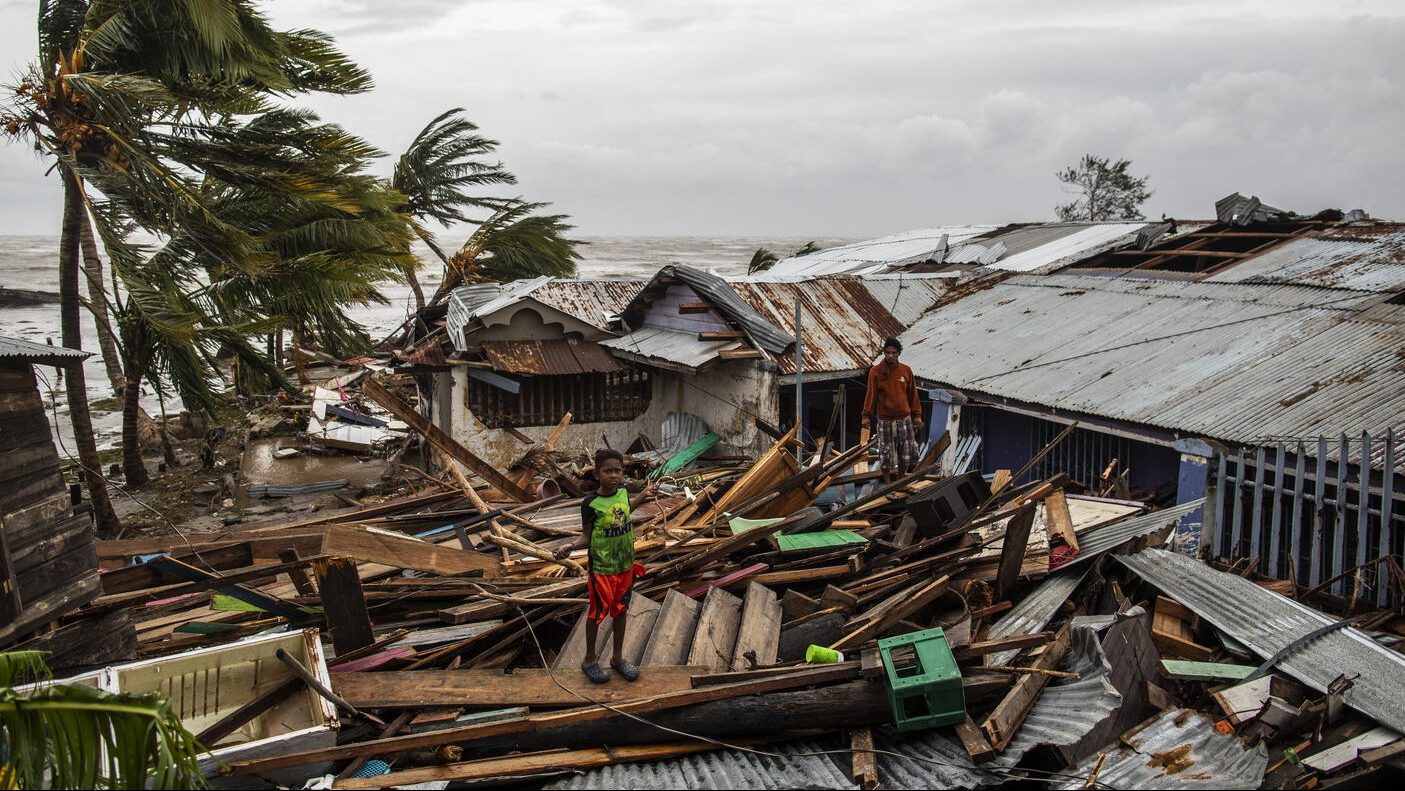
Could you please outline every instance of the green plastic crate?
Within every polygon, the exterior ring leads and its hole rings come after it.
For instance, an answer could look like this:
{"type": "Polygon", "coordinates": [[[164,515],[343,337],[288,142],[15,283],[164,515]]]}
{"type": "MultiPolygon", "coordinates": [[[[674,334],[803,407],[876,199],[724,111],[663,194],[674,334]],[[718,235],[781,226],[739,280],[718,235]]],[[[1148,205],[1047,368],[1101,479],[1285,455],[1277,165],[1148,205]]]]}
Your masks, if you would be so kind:
{"type": "Polygon", "coordinates": [[[878,647],[885,669],[889,687],[889,697],[898,731],[911,731],[964,722],[966,715],[961,673],[941,627],[878,640],[878,647]],[[894,650],[909,646],[913,649],[912,661],[899,666],[893,657],[894,650]]]}

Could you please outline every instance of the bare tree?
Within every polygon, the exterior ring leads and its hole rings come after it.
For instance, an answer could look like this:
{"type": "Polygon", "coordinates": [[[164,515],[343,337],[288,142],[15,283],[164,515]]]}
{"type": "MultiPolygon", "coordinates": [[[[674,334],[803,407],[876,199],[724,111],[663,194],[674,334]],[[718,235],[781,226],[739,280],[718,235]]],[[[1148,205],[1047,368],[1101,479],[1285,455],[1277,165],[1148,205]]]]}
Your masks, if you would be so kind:
{"type": "Polygon", "coordinates": [[[1100,221],[1145,219],[1139,208],[1154,192],[1146,187],[1150,176],[1136,177],[1130,174],[1131,160],[1122,159],[1115,161],[1087,153],[1076,166],[1069,167],[1055,174],[1067,193],[1077,196],[1073,201],[1056,206],[1057,217],[1064,221],[1100,221]]]}

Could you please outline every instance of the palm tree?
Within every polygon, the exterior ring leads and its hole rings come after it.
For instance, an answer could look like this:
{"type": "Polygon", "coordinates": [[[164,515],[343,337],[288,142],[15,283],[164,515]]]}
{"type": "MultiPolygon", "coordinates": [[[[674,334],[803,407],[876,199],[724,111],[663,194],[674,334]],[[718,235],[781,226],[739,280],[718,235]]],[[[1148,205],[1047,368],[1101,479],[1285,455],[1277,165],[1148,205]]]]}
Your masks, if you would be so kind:
{"type": "MultiPolygon", "coordinates": [[[[460,115],[464,108],[454,108],[439,115],[423,128],[396,162],[390,185],[406,199],[399,209],[413,219],[417,235],[447,267],[450,260],[422,223],[432,219],[447,227],[453,223],[471,221],[464,210],[474,208],[496,212],[510,205],[511,201],[478,195],[478,191],[487,186],[516,184],[518,180],[499,163],[480,159],[494,154],[499,142],[479,135],[477,126],[460,115]]],[[[424,309],[424,296],[413,266],[404,272],[415,296],[417,309],[424,309]]]]}
{"type": "Polygon", "coordinates": [[[748,265],[747,274],[752,275],[769,270],[777,263],[779,259],[775,253],[764,247],[759,247],[754,253],[748,265]]]}
{"type": "MultiPolygon", "coordinates": [[[[222,222],[198,201],[197,178],[221,166],[224,155],[216,137],[233,116],[265,110],[265,96],[314,90],[348,94],[370,88],[370,77],[336,50],[325,35],[312,31],[277,31],[245,0],[41,0],[39,10],[39,54],[27,78],[14,88],[14,108],[0,121],[9,135],[33,142],[39,150],[53,157],[65,192],[59,267],[63,345],[80,348],[78,274],[80,235],[86,211],[102,223],[94,207],[94,189],[114,206],[108,217],[162,233],[182,228],[198,230],[211,257],[237,261],[250,240],[240,230],[222,222]]],[[[113,530],[117,523],[100,473],[82,372],[67,378],[68,399],[79,454],[100,531],[113,530]]],[[[235,166],[227,176],[269,179],[235,166]]],[[[115,227],[97,228],[105,242],[120,233],[115,227]]]]}
{"type": "Polygon", "coordinates": [[[580,256],[574,248],[583,242],[569,238],[567,234],[572,228],[565,215],[536,215],[532,213],[549,205],[544,203],[516,202],[496,213],[481,224],[448,263],[446,275],[430,304],[437,304],[462,282],[482,280],[507,281],[538,276],[571,277],[576,274],[576,263],[580,256]]]}
{"type": "Polygon", "coordinates": [[[0,654],[0,754],[5,756],[0,768],[0,788],[194,788],[206,785],[198,769],[201,748],[166,701],[157,695],[111,694],[86,685],[41,685],[23,693],[14,689],[23,683],[46,681],[50,676],[40,651],[25,651],[0,654]]]}

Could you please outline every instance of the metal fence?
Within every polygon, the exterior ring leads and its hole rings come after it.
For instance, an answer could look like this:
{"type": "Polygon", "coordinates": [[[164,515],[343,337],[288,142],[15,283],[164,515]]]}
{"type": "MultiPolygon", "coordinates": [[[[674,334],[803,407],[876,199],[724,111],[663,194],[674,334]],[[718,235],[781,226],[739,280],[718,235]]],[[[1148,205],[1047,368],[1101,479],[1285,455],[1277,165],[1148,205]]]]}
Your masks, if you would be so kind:
{"type": "Polygon", "coordinates": [[[1359,599],[1373,598],[1378,606],[1402,604],[1400,564],[1405,527],[1405,503],[1396,479],[1405,469],[1397,453],[1402,451],[1400,430],[1392,430],[1381,436],[1364,433],[1357,437],[1318,438],[1278,442],[1254,448],[1242,448],[1219,455],[1212,480],[1210,548],[1217,558],[1232,561],[1256,557],[1261,573],[1314,588],[1324,585],[1330,592],[1359,599]]]}

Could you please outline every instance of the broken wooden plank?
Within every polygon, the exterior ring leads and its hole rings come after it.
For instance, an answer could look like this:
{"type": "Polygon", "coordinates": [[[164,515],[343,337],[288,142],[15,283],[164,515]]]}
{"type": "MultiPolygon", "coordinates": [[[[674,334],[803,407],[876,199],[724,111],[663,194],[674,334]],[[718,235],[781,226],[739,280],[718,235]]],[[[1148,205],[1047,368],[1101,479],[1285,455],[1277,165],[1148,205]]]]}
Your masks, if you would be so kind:
{"type": "Polygon", "coordinates": [[[989,762],[994,759],[997,753],[985,736],[968,714],[965,721],[955,725],[956,735],[972,761],[977,764],[989,762]]]}
{"type": "MultiPolygon", "coordinates": [[[[981,725],[982,730],[995,750],[1002,751],[1007,747],[1049,681],[1049,677],[1041,674],[1030,674],[1021,677],[981,725]]],[[[1057,634],[1053,642],[1049,643],[1030,666],[1035,668],[1055,670],[1071,646],[1070,625],[1065,625],[1057,634]]]]}
{"type": "Polygon", "coordinates": [[[704,599],[690,649],[687,664],[707,667],[716,672],[730,671],[729,665],[736,642],[740,623],[742,600],[719,588],[713,588],[704,599]]]}
{"type": "Polygon", "coordinates": [[[684,664],[688,656],[702,604],[685,596],[676,590],[670,590],[666,595],[647,643],[640,666],[677,665],[684,664]]]}
{"type": "Polygon", "coordinates": [[[536,498],[485,461],[471,452],[372,377],[367,377],[362,383],[362,391],[390,412],[398,419],[408,424],[436,448],[466,466],[505,495],[519,502],[530,502],[536,498]]]}
{"type": "Polygon", "coordinates": [[[435,575],[449,576],[477,572],[489,577],[497,576],[500,564],[489,556],[448,546],[434,544],[390,531],[346,525],[331,525],[326,528],[322,554],[352,558],[358,561],[426,572],[435,575]]]}
{"type": "Polygon", "coordinates": [[[748,588],[744,597],[738,634],[730,663],[731,670],[744,670],[754,666],[767,666],[776,663],[782,616],[778,598],[774,592],[764,586],[753,583],[748,588]]]}
{"type": "Polygon", "coordinates": [[[1155,606],[1151,630],[1154,643],[1163,653],[1196,661],[1208,661],[1215,655],[1212,649],[1195,642],[1192,624],[1195,618],[1194,614],[1178,602],[1163,596],[1159,596],[1155,606]]]}
{"type": "Polygon", "coordinates": [[[846,635],[830,647],[836,650],[847,650],[884,635],[886,631],[903,621],[944,594],[948,588],[950,581],[950,575],[944,576],[925,584],[877,618],[856,630],[846,635]]]}
{"type": "Polygon", "coordinates": [[[1040,632],[1026,635],[1018,635],[1010,637],[976,642],[960,647],[956,652],[960,658],[970,658],[1008,651],[1016,652],[1023,649],[1046,644],[1054,639],[1055,632],[1040,632]]]}
{"type": "Polygon", "coordinates": [[[866,791],[871,791],[879,787],[879,774],[871,729],[861,729],[850,732],[850,746],[852,754],[851,777],[860,788],[866,791]]]}
{"type": "Polygon", "coordinates": [[[520,668],[510,673],[475,669],[443,670],[385,671],[370,673],[339,673],[333,675],[333,688],[336,693],[358,708],[479,707],[503,707],[507,706],[554,707],[580,706],[592,702],[614,703],[645,698],[692,688],[692,677],[707,670],[701,667],[659,666],[649,668],[636,682],[629,682],[612,673],[608,682],[598,685],[591,682],[575,666],[560,669],[520,668]]]}
{"type": "Polygon", "coordinates": [[[686,591],[684,595],[696,599],[714,588],[720,588],[728,586],[766,570],[769,566],[764,563],[758,563],[735,571],[686,591]]]}
{"type": "Polygon", "coordinates": [[[315,563],[313,567],[322,597],[325,615],[335,651],[339,655],[347,654],[375,643],[370,616],[366,604],[355,562],[346,558],[333,557],[315,563]]]}
{"type": "Polygon", "coordinates": [[[1076,552],[1080,549],[1065,493],[1062,489],[1058,489],[1044,498],[1045,516],[1048,532],[1051,537],[1059,537],[1076,552]]]}
{"type": "Polygon", "coordinates": [[[1007,523],[1002,545],[997,575],[994,586],[994,594],[997,599],[1006,599],[1018,580],[1028,546],[1030,533],[1035,519],[1036,504],[1030,503],[1021,508],[1007,523]]]}

